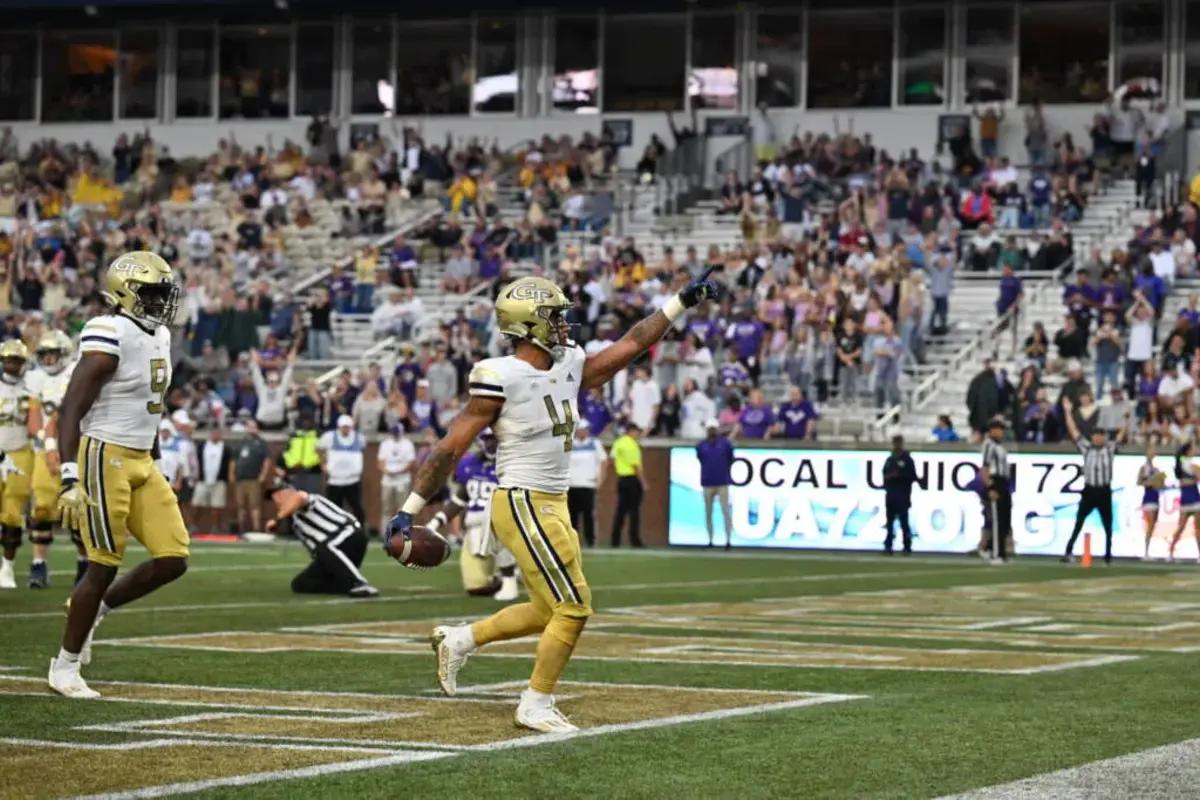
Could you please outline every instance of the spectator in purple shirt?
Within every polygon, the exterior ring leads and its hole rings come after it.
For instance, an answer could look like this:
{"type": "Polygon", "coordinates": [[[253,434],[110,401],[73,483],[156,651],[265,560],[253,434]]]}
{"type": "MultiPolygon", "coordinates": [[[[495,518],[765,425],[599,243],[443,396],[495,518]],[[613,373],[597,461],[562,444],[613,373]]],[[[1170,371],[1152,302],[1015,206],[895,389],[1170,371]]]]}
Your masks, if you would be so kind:
{"type": "Polygon", "coordinates": [[[1099,299],[1099,293],[1091,286],[1087,272],[1080,269],[1076,274],[1076,284],[1065,286],[1063,292],[1063,302],[1081,330],[1087,335],[1090,325],[1093,307],[1099,299]]]}
{"type": "Polygon", "coordinates": [[[732,345],[737,354],[738,360],[747,367],[752,377],[756,378],[759,371],[759,357],[763,343],[766,329],[763,323],[753,316],[753,308],[745,307],[739,311],[738,319],[731,323],[726,330],[726,338],[732,345]]]}
{"type": "Polygon", "coordinates": [[[718,381],[722,387],[740,387],[749,384],[751,379],[750,373],[742,363],[738,361],[737,353],[732,347],[726,350],[727,359],[726,363],[722,364],[718,372],[718,381]]]}
{"type": "Polygon", "coordinates": [[[1117,283],[1115,270],[1105,269],[1102,274],[1100,284],[1096,290],[1096,297],[1101,314],[1112,312],[1120,322],[1124,319],[1124,309],[1128,298],[1126,288],[1117,283]]]}
{"type": "Polygon", "coordinates": [[[710,319],[706,308],[704,311],[694,314],[694,318],[690,319],[687,326],[688,331],[696,336],[706,345],[712,345],[719,329],[717,323],[710,319]]]}
{"type": "Polygon", "coordinates": [[[811,423],[820,417],[818,413],[803,390],[794,386],[790,388],[788,401],[779,406],[774,433],[776,437],[788,439],[806,439],[815,438],[815,428],[811,423]]]}
{"type": "Polygon", "coordinates": [[[489,244],[479,261],[478,274],[481,279],[486,282],[491,282],[501,275],[504,258],[503,253],[495,246],[489,244]]]}
{"type": "Polygon", "coordinates": [[[735,437],[750,439],[766,439],[770,438],[771,429],[775,422],[775,415],[771,406],[765,399],[761,389],[755,388],[750,392],[748,401],[739,414],[735,437]]]}
{"type": "Polygon", "coordinates": [[[578,399],[580,415],[587,420],[594,436],[599,436],[612,421],[612,415],[605,402],[602,389],[597,388],[581,394],[578,399]]]}
{"type": "Polygon", "coordinates": [[[1143,265],[1141,272],[1135,279],[1134,288],[1140,290],[1150,304],[1154,308],[1156,319],[1161,317],[1164,302],[1167,292],[1166,286],[1162,278],[1155,274],[1152,263],[1147,259],[1143,265]]]}
{"type": "Polygon", "coordinates": [[[696,451],[700,466],[700,482],[704,494],[706,527],[708,535],[708,546],[713,547],[713,532],[712,515],[714,500],[720,501],[725,526],[726,538],[725,549],[730,549],[732,526],[732,522],[728,491],[731,480],[731,470],[734,459],[733,445],[728,438],[720,434],[718,420],[712,419],[705,423],[706,437],[697,444],[696,451]]]}
{"type": "Polygon", "coordinates": [[[402,360],[397,363],[394,372],[394,385],[404,395],[411,407],[416,395],[417,382],[423,377],[423,371],[411,345],[402,345],[402,360]]]}
{"type": "Polygon", "coordinates": [[[1023,295],[1023,287],[1021,279],[1015,275],[1011,265],[1004,265],[1002,272],[1002,276],[999,286],[999,296],[996,305],[998,315],[1002,316],[1010,310],[1014,305],[1018,305],[1023,295]]]}
{"type": "Polygon", "coordinates": [[[1190,328],[1195,329],[1200,328],[1200,295],[1194,292],[1189,295],[1187,307],[1180,310],[1179,317],[1187,320],[1190,328]]]}
{"type": "Polygon", "coordinates": [[[355,286],[354,277],[344,266],[335,266],[329,280],[329,292],[338,313],[349,313],[353,312],[355,286]]]}
{"type": "Polygon", "coordinates": [[[397,236],[394,242],[393,247],[389,255],[389,279],[394,285],[415,288],[416,283],[415,272],[417,265],[417,257],[414,249],[408,244],[403,236],[397,236]]]}

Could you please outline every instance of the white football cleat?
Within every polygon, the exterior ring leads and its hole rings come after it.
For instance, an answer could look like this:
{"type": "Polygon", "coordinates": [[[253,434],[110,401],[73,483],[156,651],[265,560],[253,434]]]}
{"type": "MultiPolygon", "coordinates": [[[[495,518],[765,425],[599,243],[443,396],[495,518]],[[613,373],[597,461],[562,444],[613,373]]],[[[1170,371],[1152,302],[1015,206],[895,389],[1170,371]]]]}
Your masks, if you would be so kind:
{"type": "Polygon", "coordinates": [[[73,699],[91,699],[100,697],[100,693],[90,688],[80,674],[80,666],[78,662],[61,662],[56,658],[52,658],[48,678],[48,684],[51,689],[60,695],[73,699]]]}
{"type": "Polygon", "coordinates": [[[0,559],[0,589],[15,589],[16,586],[13,562],[7,559],[0,559]]]}
{"type": "MultiPolygon", "coordinates": [[[[457,674],[465,664],[473,648],[462,647],[461,626],[436,626],[431,636],[431,645],[436,655],[437,667],[437,679],[440,687],[446,696],[455,696],[457,688],[457,674]]],[[[466,636],[470,636],[468,626],[466,636]]]]}
{"type": "Polygon", "coordinates": [[[556,708],[553,696],[540,693],[528,689],[522,692],[520,701],[515,714],[515,722],[518,726],[545,733],[568,733],[578,731],[578,727],[574,725],[556,708]]]}
{"type": "Polygon", "coordinates": [[[501,602],[509,602],[518,599],[520,595],[516,576],[508,576],[506,577],[501,577],[501,585],[499,589],[493,596],[494,599],[501,602]]]}

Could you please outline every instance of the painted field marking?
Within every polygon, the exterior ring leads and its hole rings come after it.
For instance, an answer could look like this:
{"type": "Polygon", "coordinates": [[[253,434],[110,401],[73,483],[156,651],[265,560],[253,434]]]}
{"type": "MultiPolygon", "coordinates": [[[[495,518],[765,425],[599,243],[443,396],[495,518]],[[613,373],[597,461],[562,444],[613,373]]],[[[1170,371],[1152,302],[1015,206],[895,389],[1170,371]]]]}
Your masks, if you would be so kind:
{"type": "MultiPolygon", "coordinates": [[[[864,695],[564,681],[560,701],[586,728],[574,734],[538,734],[513,728],[510,715],[524,681],[465,688],[466,697],[450,699],[413,695],[372,695],[367,693],[307,692],[269,689],[96,681],[93,685],[105,692],[98,702],[159,703],[210,707],[221,704],[244,709],[247,697],[263,701],[258,714],[242,711],[206,712],[78,726],[76,730],[148,735],[146,739],[101,744],[25,739],[0,739],[15,746],[44,750],[45,746],[82,751],[120,752],[127,762],[139,749],[234,748],[239,755],[205,762],[201,769],[254,767],[254,754],[276,750],[324,758],[327,763],[215,776],[87,795],[106,798],[157,797],[225,786],[238,786],[400,765],[470,753],[539,746],[580,738],[734,718],[862,699],[864,695]],[[372,738],[346,730],[339,736],[306,737],[291,735],[295,729],[313,725],[328,729],[391,724],[397,732],[411,730],[426,714],[418,709],[448,708],[455,710],[435,722],[443,730],[468,732],[461,743],[427,740],[406,742],[398,737],[372,738]],[[263,729],[252,733],[206,729],[210,725],[237,725],[247,719],[263,729]],[[267,709],[295,708],[300,697],[314,704],[298,713],[272,714],[267,709]],[[406,703],[414,713],[397,713],[392,704],[406,703]],[[479,739],[480,721],[487,723],[486,735],[479,739]]],[[[42,681],[2,675],[0,694],[30,694],[42,681]]],[[[89,780],[89,774],[65,768],[72,786],[89,780]]],[[[139,768],[121,773],[135,779],[157,773],[139,768]]],[[[21,768],[32,768],[32,753],[19,753],[21,768]]]]}
{"type": "MultiPolygon", "coordinates": [[[[390,590],[387,595],[366,601],[353,598],[337,598],[317,600],[300,600],[290,597],[276,601],[259,601],[187,604],[167,606],[145,605],[132,605],[119,610],[122,617],[132,614],[205,612],[213,610],[317,606],[360,605],[365,602],[373,606],[391,602],[408,602],[416,594],[423,600],[458,599],[465,596],[462,592],[444,593],[431,593],[435,587],[418,585],[399,590],[390,590]]],[[[906,571],[881,571],[747,578],[709,579],[698,581],[653,582],[603,585],[597,587],[597,592],[636,591],[644,589],[706,587],[729,585],[757,584],[829,582],[833,581],[916,576],[932,574],[944,574],[953,570],[910,570],[906,571]]],[[[11,619],[62,618],[62,609],[52,611],[0,613],[0,620],[11,619]]]]}
{"type": "Polygon", "coordinates": [[[1125,800],[1136,797],[1171,798],[1195,797],[1200,781],[1200,739],[1192,739],[1025,778],[1008,783],[985,787],[942,798],[939,800],[1031,800],[1035,798],[1054,798],[1058,800],[1125,800]]]}
{"type": "Polygon", "coordinates": [[[111,792],[79,796],[74,800],[135,800],[170,796],[197,792],[215,788],[246,786],[278,781],[320,777],[335,774],[397,766],[449,757],[454,754],[426,751],[418,753],[404,753],[359,760],[331,763],[300,768],[244,774],[230,777],[216,778],[144,787],[127,791],[111,792]]]}
{"type": "MultiPolygon", "coordinates": [[[[125,751],[130,750],[172,748],[184,746],[215,747],[226,747],[229,745],[209,740],[191,740],[175,738],[167,738],[143,740],[133,740],[113,743],[72,742],[57,740],[32,739],[15,737],[0,737],[0,743],[18,746],[44,747],[86,751],[125,751]]],[[[304,751],[320,751],[328,748],[305,745],[290,745],[280,745],[277,749],[304,751]]],[[[347,750],[366,753],[377,753],[378,749],[359,747],[338,747],[337,750],[347,750]]]]}
{"type": "MultiPolygon", "coordinates": [[[[616,633],[597,629],[581,639],[572,658],[588,661],[710,664],[720,666],[886,669],[1021,674],[1100,665],[1136,659],[1137,655],[1098,655],[1028,650],[1003,650],[907,647],[795,641],[782,639],[685,636],[662,634],[616,633]],[[667,655],[663,648],[684,647],[689,649],[667,655]],[[880,658],[892,659],[886,665],[880,658]]],[[[424,637],[396,637],[341,636],[277,632],[218,631],[203,633],[102,640],[96,644],[238,653],[273,653],[294,651],[378,654],[428,655],[429,649],[424,637]]],[[[534,656],[531,637],[490,644],[475,656],[485,658],[530,659],[534,656]]]]}

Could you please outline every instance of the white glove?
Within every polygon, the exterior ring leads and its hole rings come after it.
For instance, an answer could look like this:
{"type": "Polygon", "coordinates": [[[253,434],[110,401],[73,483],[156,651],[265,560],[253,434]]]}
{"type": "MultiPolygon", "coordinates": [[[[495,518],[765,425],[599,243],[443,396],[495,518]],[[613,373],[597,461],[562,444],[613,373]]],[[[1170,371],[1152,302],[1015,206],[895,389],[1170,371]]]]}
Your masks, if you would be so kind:
{"type": "Polygon", "coordinates": [[[0,453],[0,482],[5,481],[15,475],[24,475],[24,473],[7,454],[0,453]]]}

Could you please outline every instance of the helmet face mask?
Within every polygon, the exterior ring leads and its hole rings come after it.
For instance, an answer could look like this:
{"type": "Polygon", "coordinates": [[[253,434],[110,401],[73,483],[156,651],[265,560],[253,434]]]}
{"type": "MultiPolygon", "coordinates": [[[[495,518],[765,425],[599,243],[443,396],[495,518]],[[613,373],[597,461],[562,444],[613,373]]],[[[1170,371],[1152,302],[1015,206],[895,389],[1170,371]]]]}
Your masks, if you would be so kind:
{"type": "Polygon", "coordinates": [[[65,368],[69,359],[73,346],[70,338],[60,331],[52,330],[42,336],[35,353],[38,366],[45,372],[52,375],[57,375],[65,368]]]}
{"type": "Polygon", "coordinates": [[[4,375],[8,378],[15,379],[20,377],[24,370],[25,365],[25,361],[16,357],[9,356],[2,359],[4,375]]]}
{"type": "Polygon", "coordinates": [[[2,369],[0,376],[6,382],[12,384],[20,380],[28,361],[28,351],[24,343],[18,339],[11,339],[0,344],[0,365],[2,369]]]}
{"type": "Polygon", "coordinates": [[[138,307],[141,313],[135,316],[164,325],[172,325],[175,319],[180,297],[180,291],[177,285],[170,283],[146,284],[136,285],[135,290],[138,300],[138,307]]]}

